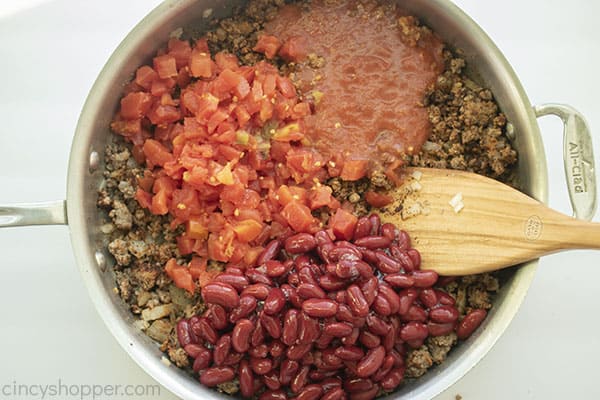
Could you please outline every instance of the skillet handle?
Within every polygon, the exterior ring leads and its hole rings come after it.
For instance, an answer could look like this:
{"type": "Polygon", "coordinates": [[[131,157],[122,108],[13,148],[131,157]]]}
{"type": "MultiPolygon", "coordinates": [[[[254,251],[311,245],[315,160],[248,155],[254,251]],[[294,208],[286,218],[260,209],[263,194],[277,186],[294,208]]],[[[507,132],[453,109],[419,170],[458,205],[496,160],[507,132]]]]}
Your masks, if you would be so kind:
{"type": "Polygon", "coordinates": [[[25,226],[34,225],[67,225],[66,200],[35,203],[23,203],[11,205],[0,205],[0,228],[5,227],[25,226]]]}
{"type": "Polygon", "coordinates": [[[570,200],[576,218],[589,221],[593,218],[597,207],[597,192],[592,140],[589,128],[582,114],[568,105],[558,104],[545,104],[533,107],[537,117],[548,115],[558,116],[564,123],[563,157],[565,172],[570,200]]]}

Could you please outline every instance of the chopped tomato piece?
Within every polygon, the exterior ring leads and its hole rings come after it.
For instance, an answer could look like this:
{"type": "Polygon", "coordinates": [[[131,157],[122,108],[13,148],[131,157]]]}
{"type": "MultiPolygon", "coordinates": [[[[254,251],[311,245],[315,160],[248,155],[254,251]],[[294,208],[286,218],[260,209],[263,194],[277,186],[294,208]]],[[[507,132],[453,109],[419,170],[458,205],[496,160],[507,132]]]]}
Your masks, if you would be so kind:
{"type": "Polygon", "coordinates": [[[279,75],[277,75],[277,81],[276,79],[277,85],[277,87],[280,91],[283,96],[287,98],[296,98],[297,94],[296,95],[296,90],[292,82],[288,77],[284,77],[279,75]]]}
{"type": "Polygon", "coordinates": [[[281,213],[284,218],[293,229],[298,232],[307,232],[311,226],[315,221],[308,207],[302,204],[297,201],[291,201],[284,207],[281,213]]]}
{"type": "Polygon", "coordinates": [[[362,178],[366,175],[368,167],[368,160],[345,160],[340,176],[342,180],[353,181],[358,180],[362,178]]]}
{"type": "Polygon", "coordinates": [[[180,111],[177,107],[166,105],[156,104],[150,111],[147,116],[153,124],[159,125],[163,124],[172,123],[177,121],[181,119],[181,115],[180,111]]]}
{"type": "Polygon", "coordinates": [[[299,36],[293,36],[284,42],[279,51],[278,55],[284,59],[284,60],[294,62],[302,61],[307,55],[307,47],[306,38],[299,36]]]}
{"type": "Polygon", "coordinates": [[[371,191],[367,191],[365,194],[365,199],[367,203],[374,207],[378,208],[386,206],[393,202],[393,198],[391,195],[383,193],[371,191]]]}
{"type": "Polygon", "coordinates": [[[140,188],[136,189],[135,198],[138,201],[139,205],[143,208],[149,209],[152,205],[152,194],[151,194],[144,190],[140,188]]]}
{"type": "Polygon", "coordinates": [[[263,228],[262,224],[253,219],[247,219],[241,221],[235,225],[233,229],[236,234],[237,238],[241,241],[246,243],[251,241],[255,239],[261,232],[263,228]]]}
{"type": "Polygon", "coordinates": [[[188,41],[180,40],[175,38],[171,38],[168,43],[168,54],[174,58],[176,62],[177,69],[180,69],[188,65],[189,57],[190,59],[192,49],[188,41]]]}
{"type": "Polygon", "coordinates": [[[227,69],[234,71],[239,70],[239,61],[236,55],[229,53],[224,52],[220,52],[215,55],[215,62],[220,71],[227,69]]]}
{"type": "Polygon", "coordinates": [[[165,191],[161,191],[157,193],[152,197],[152,203],[150,209],[153,214],[159,215],[163,215],[167,214],[169,209],[168,204],[168,197],[165,191]]]}
{"type": "Polygon", "coordinates": [[[352,238],[358,220],[356,216],[349,212],[341,208],[339,208],[334,215],[330,218],[329,225],[332,230],[334,234],[338,239],[349,240],[352,238]]]}
{"type": "Polygon", "coordinates": [[[186,290],[193,295],[195,288],[192,276],[190,271],[187,267],[178,265],[173,257],[167,263],[165,267],[165,271],[169,277],[173,280],[174,284],[178,287],[186,290]]]}
{"type": "Polygon", "coordinates": [[[186,228],[186,236],[192,239],[202,240],[206,240],[208,236],[208,229],[205,222],[203,218],[197,217],[192,217],[187,221],[186,228]]]}
{"type": "Polygon", "coordinates": [[[131,120],[139,119],[145,116],[152,104],[152,97],[150,94],[142,92],[136,92],[134,93],[130,93],[124,97],[121,101],[121,115],[124,119],[131,120]]]}
{"type": "Polygon", "coordinates": [[[177,66],[176,61],[174,57],[170,55],[163,55],[154,58],[153,61],[154,67],[159,77],[163,79],[175,77],[177,76],[177,66]]]}
{"type": "Polygon", "coordinates": [[[207,262],[205,258],[193,257],[189,264],[189,269],[191,274],[194,279],[198,279],[198,283],[201,288],[212,281],[221,271],[217,269],[207,270],[207,262]]]}
{"type": "Polygon", "coordinates": [[[266,35],[262,34],[264,35],[259,36],[257,43],[253,49],[253,50],[257,52],[262,53],[266,56],[266,58],[270,59],[274,58],[278,51],[281,46],[281,41],[277,37],[270,35],[266,35]]]}
{"type": "Polygon", "coordinates": [[[233,230],[229,229],[225,229],[219,233],[211,233],[209,237],[207,242],[208,250],[208,257],[213,260],[219,261],[226,262],[230,259],[234,249],[233,244],[234,234],[233,230]]]}
{"type": "Polygon", "coordinates": [[[153,139],[147,139],[144,143],[143,150],[147,160],[151,162],[154,166],[155,165],[163,166],[165,163],[173,160],[173,156],[167,148],[159,142],[153,139]]]}
{"type": "Polygon", "coordinates": [[[319,185],[309,190],[308,195],[308,202],[311,210],[313,210],[326,206],[330,205],[332,198],[332,188],[328,186],[324,185],[319,185]]]}
{"type": "Polygon", "coordinates": [[[195,48],[192,52],[189,63],[189,67],[190,71],[192,77],[203,78],[211,78],[216,71],[216,64],[212,61],[209,52],[199,51],[195,48]]]}
{"type": "Polygon", "coordinates": [[[150,66],[143,66],[137,69],[136,74],[135,83],[147,90],[150,89],[152,84],[155,79],[157,79],[158,75],[150,66]]]}

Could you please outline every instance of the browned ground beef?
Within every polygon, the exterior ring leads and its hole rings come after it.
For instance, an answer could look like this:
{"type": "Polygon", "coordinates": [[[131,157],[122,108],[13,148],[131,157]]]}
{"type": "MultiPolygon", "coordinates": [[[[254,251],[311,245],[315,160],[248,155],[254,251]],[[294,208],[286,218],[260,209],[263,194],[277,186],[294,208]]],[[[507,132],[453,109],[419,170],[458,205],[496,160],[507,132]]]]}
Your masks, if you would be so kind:
{"type": "MultiPolygon", "coordinates": [[[[105,148],[105,183],[98,196],[98,207],[106,212],[102,231],[106,234],[108,250],[115,258],[114,268],[116,289],[133,314],[138,316],[137,326],[158,343],[171,361],[180,367],[189,367],[188,358],[178,344],[174,327],[179,318],[192,316],[204,308],[198,295],[192,297],[185,291],[174,286],[162,269],[166,261],[173,257],[182,262],[187,261],[179,254],[175,240],[178,232],[170,229],[168,216],[156,216],[141,208],[133,197],[137,187],[137,178],[144,171],[132,158],[129,145],[115,136],[113,142],[105,148]]],[[[486,175],[504,182],[513,183],[517,155],[505,135],[506,118],[500,111],[490,91],[477,85],[464,74],[465,61],[446,49],[445,54],[445,69],[424,99],[432,126],[432,134],[422,152],[406,160],[409,165],[467,170],[486,175]]],[[[252,0],[245,10],[238,10],[234,17],[221,20],[207,34],[212,52],[227,50],[235,53],[244,64],[252,64],[262,59],[262,55],[252,51],[264,21],[273,17],[282,0],[252,0]]],[[[494,294],[499,290],[499,280],[493,274],[459,278],[444,289],[455,298],[462,316],[472,308],[492,308],[494,294]]],[[[431,367],[444,361],[448,352],[457,343],[456,334],[429,338],[421,348],[410,351],[407,360],[407,377],[420,377],[431,367]]],[[[358,215],[371,211],[362,197],[366,190],[388,190],[393,187],[381,171],[376,171],[371,178],[355,182],[345,182],[336,178],[328,182],[338,199],[354,204],[358,215]]],[[[415,18],[401,18],[398,22],[403,31],[403,40],[416,41],[421,34],[430,34],[428,29],[419,25],[415,18]]],[[[229,393],[237,393],[238,383],[234,381],[219,386],[220,390],[229,393]]],[[[276,60],[282,71],[293,71],[293,67],[276,60]]],[[[313,65],[318,69],[323,59],[316,55],[313,65]]]]}

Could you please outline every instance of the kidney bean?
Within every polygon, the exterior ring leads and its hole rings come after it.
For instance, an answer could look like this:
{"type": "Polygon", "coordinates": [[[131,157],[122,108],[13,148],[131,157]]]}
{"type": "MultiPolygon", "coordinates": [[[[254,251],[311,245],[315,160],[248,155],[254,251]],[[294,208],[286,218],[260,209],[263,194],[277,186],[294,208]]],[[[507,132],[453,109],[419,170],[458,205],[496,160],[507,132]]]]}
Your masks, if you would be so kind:
{"type": "Polygon", "coordinates": [[[296,374],[300,366],[298,362],[294,360],[284,359],[281,364],[279,373],[280,373],[279,377],[279,381],[284,385],[289,385],[292,379],[296,374]]]}
{"type": "Polygon", "coordinates": [[[344,392],[342,388],[336,388],[330,390],[324,394],[321,398],[323,400],[339,400],[345,397],[345,396],[344,392]]]}
{"type": "Polygon", "coordinates": [[[373,334],[381,336],[385,336],[391,328],[387,323],[380,318],[373,314],[369,314],[366,318],[366,323],[370,330],[373,334]]]}
{"type": "Polygon", "coordinates": [[[303,344],[312,343],[319,337],[320,333],[320,328],[319,321],[310,317],[307,313],[300,313],[298,317],[298,343],[303,344]]]}
{"type": "Polygon", "coordinates": [[[334,300],[339,304],[337,305],[345,304],[346,300],[346,291],[344,290],[340,290],[336,292],[335,291],[335,296],[334,300]]]}
{"type": "Polygon", "coordinates": [[[402,269],[407,273],[413,272],[416,269],[411,259],[406,250],[402,250],[396,246],[391,245],[390,248],[390,252],[393,258],[397,260],[402,265],[402,269]]]}
{"type": "Polygon", "coordinates": [[[380,231],[381,221],[379,215],[374,213],[375,214],[372,214],[368,217],[371,224],[371,230],[370,234],[373,235],[378,235],[380,231]]]}
{"type": "Polygon", "coordinates": [[[300,269],[298,273],[298,275],[300,283],[307,283],[315,285],[318,285],[317,280],[315,277],[313,272],[309,265],[300,269]]]}
{"type": "Polygon", "coordinates": [[[376,262],[377,267],[382,273],[387,274],[399,273],[402,268],[402,264],[398,261],[389,256],[381,251],[376,251],[377,263],[376,262]]]}
{"type": "Polygon", "coordinates": [[[219,282],[231,285],[233,287],[239,292],[249,285],[248,279],[245,276],[228,273],[221,273],[214,278],[211,282],[219,282]]]}
{"type": "Polygon", "coordinates": [[[370,379],[356,378],[344,381],[344,389],[348,392],[353,393],[358,392],[362,392],[370,389],[373,387],[373,383],[370,379]]]}
{"type": "Polygon", "coordinates": [[[259,300],[265,300],[270,292],[271,288],[270,286],[263,283],[255,283],[257,284],[252,284],[247,287],[241,292],[241,296],[250,296],[254,297],[259,300]]]}
{"type": "Polygon", "coordinates": [[[334,274],[340,278],[345,279],[350,279],[352,280],[357,278],[360,274],[356,266],[356,262],[362,262],[358,260],[348,260],[342,259],[336,264],[330,264],[335,266],[334,271],[328,271],[333,274],[334,274]]]}
{"type": "Polygon", "coordinates": [[[396,240],[398,233],[397,229],[394,224],[389,223],[385,223],[381,226],[380,231],[381,229],[381,235],[386,237],[390,239],[390,241],[392,241],[396,240]]]}
{"type": "Polygon", "coordinates": [[[369,306],[371,306],[376,297],[378,293],[379,282],[377,278],[373,276],[365,281],[360,285],[361,290],[366,301],[369,306]]]}
{"type": "Polygon", "coordinates": [[[420,322],[411,321],[407,323],[404,327],[401,328],[400,333],[400,338],[405,341],[419,340],[423,340],[427,337],[429,333],[428,329],[426,325],[420,322]]]}
{"type": "Polygon", "coordinates": [[[284,391],[280,390],[268,390],[264,392],[263,392],[259,398],[259,400],[287,400],[287,396],[284,391]]]}
{"type": "Polygon", "coordinates": [[[326,296],[325,292],[317,285],[309,283],[302,283],[297,287],[297,292],[300,297],[304,299],[317,298],[325,298],[326,296]]]}
{"type": "Polygon", "coordinates": [[[443,287],[442,288],[455,281],[458,278],[455,276],[440,276],[436,284],[436,286],[441,287],[443,287]]]}
{"type": "Polygon", "coordinates": [[[257,302],[256,298],[248,295],[242,295],[240,298],[240,303],[238,307],[232,310],[229,316],[229,322],[235,323],[239,320],[248,316],[253,312],[254,312],[257,306],[257,302]]]}
{"type": "Polygon", "coordinates": [[[429,321],[427,325],[430,337],[431,336],[443,336],[448,334],[455,330],[456,324],[455,322],[449,323],[437,323],[429,321]]]}
{"type": "Polygon", "coordinates": [[[327,378],[321,381],[320,384],[324,391],[328,391],[335,388],[341,388],[342,386],[342,380],[338,377],[330,377],[332,378],[327,378]]]}
{"type": "Polygon", "coordinates": [[[316,341],[315,343],[315,347],[319,349],[326,349],[331,343],[335,338],[335,337],[324,332],[323,332],[316,341]]]}
{"type": "Polygon", "coordinates": [[[257,346],[263,343],[265,339],[265,333],[264,329],[260,320],[258,320],[252,333],[252,335],[250,341],[251,346],[257,346]]]}
{"type": "Polygon", "coordinates": [[[400,273],[391,274],[384,276],[383,280],[393,287],[402,288],[406,288],[414,286],[414,280],[411,276],[400,273]]]}
{"type": "Polygon", "coordinates": [[[350,394],[350,400],[370,400],[374,399],[379,391],[380,390],[379,385],[375,384],[371,389],[365,391],[359,392],[355,392],[350,394]]]}
{"type": "Polygon", "coordinates": [[[293,345],[296,341],[298,336],[298,317],[299,311],[295,309],[289,309],[286,313],[283,321],[282,338],[283,343],[289,346],[293,345]]]}
{"type": "Polygon", "coordinates": [[[351,310],[354,315],[365,317],[368,313],[369,309],[369,305],[363,294],[362,290],[355,284],[354,284],[347,288],[346,299],[347,297],[347,303],[351,310]]]}
{"type": "Polygon", "coordinates": [[[415,270],[412,274],[414,281],[414,286],[420,288],[427,288],[433,286],[436,282],[438,278],[438,274],[432,270],[415,270]]]}
{"type": "Polygon", "coordinates": [[[353,328],[353,332],[349,335],[341,339],[342,344],[346,346],[354,345],[357,341],[360,334],[360,331],[358,327],[354,327],[356,328],[353,328]]]}
{"type": "Polygon", "coordinates": [[[312,317],[321,318],[325,318],[335,316],[338,310],[338,305],[335,301],[328,299],[306,299],[302,304],[302,310],[308,315],[312,317]]]}
{"type": "Polygon", "coordinates": [[[269,352],[273,358],[277,359],[285,352],[286,348],[286,347],[282,342],[278,340],[275,340],[271,342],[271,343],[269,352]]]}
{"type": "Polygon", "coordinates": [[[266,344],[262,343],[262,344],[255,346],[251,346],[248,350],[248,354],[253,357],[260,358],[264,358],[268,356],[269,350],[268,346],[266,344]]]}
{"type": "Polygon", "coordinates": [[[243,396],[248,398],[253,396],[254,392],[254,376],[252,371],[247,360],[240,361],[238,370],[240,391],[243,396]]]}
{"type": "Polygon", "coordinates": [[[392,350],[394,346],[396,339],[397,334],[397,330],[395,326],[390,324],[389,327],[390,327],[388,331],[385,335],[383,339],[382,344],[386,350],[388,352],[392,350]]]}
{"type": "Polygon", "coordinates": [[[387,391],[391,391],[395,389],[402,381],[404,377],[405,369],[404,367],[399,367],[392,370],[381,380],[380,384],[382,388],[387,391]]]}
{"type": "Polygon", "coordinates": [[[293,360],[301,360],[304,355],[309,352],[312,347],[312,343],[308,343],[304,344],[297,344],[290,346],[287,350],[286,354],[288,359],[293,360]]]}
{"type": "Polygon", "coordinates": [[[311,235],[307,233],[298,233],[298,234],[288,237],[285,242],[285,249],[288,253],[293,254],[299,254],[308,252],[314,249],[317,245],[317,240],[311,235]]]}
{"type": "Polygon", "coordinates": [[[335,246],[329,253],[329,257],[331,262],[342,261],[342,260],[351,261],[357,261],[362,259],[362,254],[358,247],[353,244],[349,242],[340,241],[335,244],[335,246]]]}
{"type": "Polygon", "coordinates": [[[419,251],[413,248],[407,249],[407,253],[411,260],[415,269],[419,269],[421,264],[421,256],[419,251]]]}
{"type": "Polygon", "coordinates": [[[176,328],[178,340],[181,346],[184,347],[192,343],[192,340],[190,334],[190,328],[188,320],[182,319],[177,324],[176,328]]]}
{"type": "Polygon", "coordinates": [[[298,394],[296,398],[296,400],[316,400],[320,398],[323,392],[321,385],[313,384],[304,387],[298,394]]]}
{"type": "Polygon", "coordinates": [[[435,292],[437,296],[439,304],[443,305],[454,306],[456,302],[454,298],[452,296],[445,292],[441,290],[435,288],[435,292]]]}
{"type": "Polygon", "coordinates": [[[431,289],[432,288],[422,289],[418,297],[422,304],[427,308],[431,308],[435,306],[438,302],[438,298],[436,293],[435,290],[431,289]]]}
{"type": "Polygon", "coordinates": [[[341,279],[335,275],[331,274],[326,274],[319,277],[319,286],[328,291],[333,291],[342,289],[347,286],[347,281],[341,279]]]}
{"type": "Polygon", "coordinates": [[[263,267],[264,272],[257,268],[247,268],[245,272],[246,276],[252,284],[261,283],[269,286],[273,286],[273,282],[271,278],[266,275],[266,267],[263,267]]]}
{"type": "Polygon", "coordinates": [[[367,236],[371,234],[371,229],[372,227],[368,217],[360,217],[357,222],[353,236],[354,240],[367,236]]]}
{"type": "Polygon", "coordinates": [[[200,343],[201,341],[200,330],[200,323],[199,325],[200,317],[196,315],[189,318],[188,323],[189,330],[188,332],[190,337],[191,343],[200,343]]]}
{"type": "MultiPolygon", "coordinates": [[[[294,272],[289,273],[287,279],[288,284],[292,285],[296,285],[295,286],[300,284],[298,273],[294,272]]],[[[299,268],[296,269],[299,270],[299,268]]]]}
{"type": "Polygon", "coordinates": [[[310,366],[303,366],[298,372],[292,380],[290,384],[290,388],[293,393],[299,393],[306,384],[308,380],[308,375],[310,371],[310,366]]]}
{"type": "Polygon", "coordinates": [[[235,288],[228,284],[219,282],[211,282],[204,286],[201,291],[202,297],[206,303],[218,304],[230,309],[239,306],[239,296],[235,288]]]}
{"type": "Polygon", "coordinates": [[[376,370],[380,368],[383,362],[385,355],[385,350],[382,345],[369,350],[363,359],[361,359],[357,365],[357,376],[361,378],[366,378],[374,374],[376,370]]]}
{"type": "Polygon", "coordinates": [[[231,337],[231,343],[236,352],[242,353],[246,352],[250,346],[250,338],[252,333],[254,329],[254,324],[250,320],[246,319],[242,319],[238,321],[233,329],[231,337]]]}
{"type": "Polygon", "coordinates": [[[199,352],[195,358],[192,369],[193,368],[194,372],[197,372],[208,367],[210,364],[212,360],[212,354],[208,349],[204,348],[199,352]]]}
{"type": "Polygon", "coordinates": [[[288,267],[281,262],[276,260],[270,260],[265,263],[265,267],[266,275],[270,278],[277,278],[284,275],[288,270],[288,267]]]}
{"type": "Polygon", "coordinates": [[[382,236],[366,236],[355,240],[354,243],[357,246],[366,248],[371,250],[390,247],[391,241],[389,238],[382,236]]]}
{"type": "Polygon", "coordinates": [[[412,288],[407,288],[409,289],[405,289],[398,293],[399,299],[399,305],[398,314],[402,315],[407,313],[409,309],[418,296],[418,291],[412,288]]]}
{"type": "Polygon", "coordinates": [[[267,244],[263,250],[259,255],[256,261],[256,265],[261,265],[270,260],[274,259],[279,252],[281,245],[278,239],[274,239],[267,244]]]}
{"type": "Polygon", "coordinates": [[[219,305],[215,304],[211,304],[209,307],[209,312],[207,316],[208,320],[215,329],[220,330],[227,328],[228,322],[227,313],[224,308],[219,305]]]}
{"type": "Polygon", "coordinates": [[[335,349],[333,348],[327,348],[322,351],[322,359],[323,363],[327,366],[339,368],[343,365],[342,359],[338,357],[335,353],[335,349]]]}
{"type": "Polygon", "coordinates": [[[280,319],[264,313],[262,313],[260,318],[261,323],[265,330],[271,337],[275,339],[279,339],[281,335],[282,328],[280,319]]]}
{"type": "Polygon", "coordinates": [[[456,329],[457,337],[462,340],[468,338],[479,326],[485,318],[487,314],[487,311],[483,309],[474,309],[466,315],[458,325],[456,329]]]}
{"type": "Polygon", "coordinates": [[[217,343],[214,348],[213,353],[213,361],[216,366],[222,366],[225,360],[229,354],[231,347],[231,335],[227,334],[222,336],[218,339],[217,343]]]}
{"type": "Polygon", "coordinates": [[[276,390],[280,389],[281,385],[281,384],[279,380],[279,375],[277,371],[270,371],[269,373],[265,374],[262,378],[265,385],[265,386],[271,390],[276,390]]]}
{"type": "Polygon", "coordinates": [[[457,309],[451,306],[442,305],[435,308],[430,311],[429,315],[430,319],[434,322],[441,323],[450,323],[455,322],[458,318],[459,314],[457,309]]]}
{"type": "Polygon", "coordinates": [[[333,242],[334,236],[330,235],[326,230],[322,230],[317,232],[314,236],[316,241],[317,241],[317,245],[329,244],[333,244],[333,242]]]}
{"type": "Polygon", "coordinates": [[[375,382],[379,382],[390,372],[394,365],[394,357],[390,355],[387,355],[384,359],[384,360],[381,367],[371,376],[371,380],[375,382]]]}
{"type": "Polygon", "coordinates": [[[365,330],[360,333],[359,340],[365,347],[370,349],[378,347],[381,343],[381,339],[376,335],[368,331],[365,330]]]}
{"type": "Polygon", "coordinates": [[[285,297],[283,291],[279,288],[275,286],[270,292],[265,301],[263,306],[263,310],[266,314],[270,315],[274,315],[280,312],[283,308],[286,302],[285,297]]]}
{"type": "Polygon", "coordinates": [[[325,366],[323,366],[323,368],[309,372],[309,376],[310,380],[317,381],[321,381],[336,375],[336,374],[340,372],[335,369],[331,370],[326,370],[325,366]]]}
{"type": "Polygon", "coordinates": [[[206,369],[202,373],[200,377],[200,382],[206,386],[211,387],[217,386],[219,384],[224,383],[230,381],[234,378],[235,374],[234,370],[230,367],[215,367],[206,369]]]}
{"type": "Polygon", "coordinates": [[[197,344],[188,344],[183,347],[185,352],[191,357],[195,359],[202,351],[206,349],[204,346],[197,344]]]}
{"type": "Polygon", "coordinates": [[[409,308],[408,312],[402,315],[402,318],[407,321],[411,321],[426,322],[428,318],[428,315],[426,311],[421,307],[415,304],[414,304],[409,308]]]}
{"type": "Polygon", "coordinates": [[[400,311],[400,298],[396,292],[390,287],[383,283],[379,285],[379,292],[388,302],[392,313],[394,314],[400,311]]]}
{"type": "Polygon", "coordinates": [[[205,317],[203,317],[198,320],[199,336],[203,338],[212,344],[216,344],[218,339],[218,335],[214,328],[210,325],[209,320],[205,317]]]}
{"type": "Polygon", "coordinates": [[[386,298],[382,295],[378,295],[375,299],[375,300],[372,307],[374,311],[383,316],[388,316],[392,314],[392,309],[389,303],[386,298]]]}
{"type": "Polygon", "coordinates": [[[364,357],[364,351],[360,347],[356,346],[341,346],[336,349],[334,354],[341,359],[347,361],[358,361],[364,357]]]}
{"type": "Polygon", "coordinates": [[[259,375],[263,375],[271,371],[273,364],[271,358],[257,358],[251,357],[249,361],[251,369],[255,374],[259,375]]]}
{"type": "Polygon", "coordinates": [[[242,276],[243,275],[243,271],[239,267],[230,265],[225,268],[224,273],[229,274],[238,275],[242,276]]]}
{"type": "Polygon", "coordinates": [[[324,327],[324,332],[329,335],[336,337],[342,337],[347,336],[352,333],[353,326],[347,323],[341,322],[329,322],[324,327]]]}

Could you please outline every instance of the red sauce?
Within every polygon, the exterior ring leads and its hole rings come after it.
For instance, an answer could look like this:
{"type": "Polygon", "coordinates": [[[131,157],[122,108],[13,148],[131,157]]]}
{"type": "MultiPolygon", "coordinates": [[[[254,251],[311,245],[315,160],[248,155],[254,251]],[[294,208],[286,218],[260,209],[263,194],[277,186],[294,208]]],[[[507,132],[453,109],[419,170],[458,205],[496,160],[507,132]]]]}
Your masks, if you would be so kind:
{"type": "Polygon", "coordinates": [[[374,12],[367,7],[356,12],[357,4],[351,1],[334,2],[314,0],[307,9],[296,5],[285,5],[276,17],[266,25],[265,32],[278,38],[283,42],[294,36],[299,37],[306,47],[306,54],[323,57],[325,64],[319,68],[310,68],[308,58],[298,64],[297,73],[301,91],[306,94],[316,93],[316,113],[305,118],[307,136],[321,152],[334,158],[378,160],[377,164],[394,161],[401,155],[417,152],[431,131],[426,109],[421,105],[425,91],[443,69],[441,53],[443,44],[435,35],[428,35],[413,46],[401,39],[401,29],[396,21],[401,14],[381,15],[377,19],[374,12]]]}

